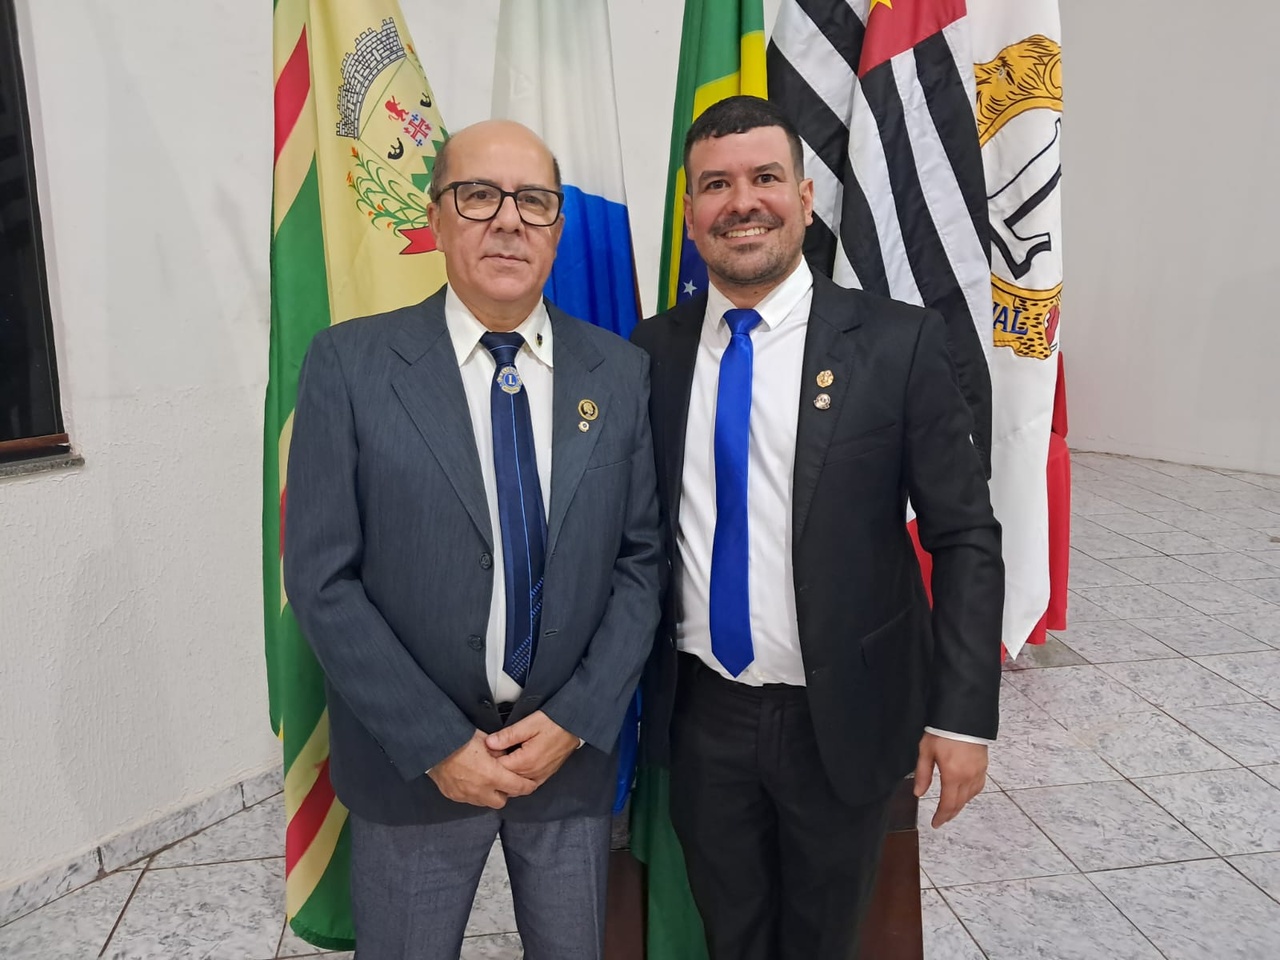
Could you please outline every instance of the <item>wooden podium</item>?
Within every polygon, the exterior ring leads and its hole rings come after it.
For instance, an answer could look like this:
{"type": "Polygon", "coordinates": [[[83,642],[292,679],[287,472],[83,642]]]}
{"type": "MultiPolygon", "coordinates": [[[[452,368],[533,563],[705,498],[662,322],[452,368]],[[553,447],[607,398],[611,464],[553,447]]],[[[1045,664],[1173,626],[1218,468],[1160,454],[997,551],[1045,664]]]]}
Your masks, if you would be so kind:
{"type": "MultiPolygon", "coordinates": [[[[889,831],[884,848],[875,890],[864,926],[859,960],[924,960],[923,945],[917,812],[918,802],[913,793],[914,780],[903,780],[891,802],[889,831]]],[[[644,937],[644,893],[643,868],[626,849],[611,854],[606,925],[605,960],[645,960],[644,937]]]]}

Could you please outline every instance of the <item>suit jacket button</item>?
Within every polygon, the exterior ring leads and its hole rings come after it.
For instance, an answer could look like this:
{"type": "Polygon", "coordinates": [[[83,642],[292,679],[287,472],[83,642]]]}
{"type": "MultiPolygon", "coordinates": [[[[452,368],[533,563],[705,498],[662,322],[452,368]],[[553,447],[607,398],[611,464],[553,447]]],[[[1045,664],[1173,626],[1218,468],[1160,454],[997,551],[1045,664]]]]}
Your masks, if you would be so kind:
{"type": "Polygon", "coordinates": [[[477,635],[470,635],[467,641],[468,646],[473,650],[478,651],[483,650],[485,645],[483,639],[477,635]]]}
{"type": "Polygon", "coordinates": [[[493,563],[492,556],[486,552],[481,554],[480,559],[480,565],[484,570],[488,570],[492,567],[493,563]]]}

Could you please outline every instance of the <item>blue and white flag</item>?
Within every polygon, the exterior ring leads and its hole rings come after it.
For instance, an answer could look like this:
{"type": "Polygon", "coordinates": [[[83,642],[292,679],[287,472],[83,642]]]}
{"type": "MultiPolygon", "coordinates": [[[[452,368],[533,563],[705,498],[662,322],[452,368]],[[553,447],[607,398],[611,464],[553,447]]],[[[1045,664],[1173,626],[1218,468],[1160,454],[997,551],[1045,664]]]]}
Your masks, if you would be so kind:
{"type": "Polygon", "coordinates": [[[503,0],[500,11],[492,116],[519,121],[539,134],[558,158],[564,183],[564,228],[554,268],[544,292],[561,310],[627,337],[639,318],[632,243],[626,204],[606,0],[503,0]]]}

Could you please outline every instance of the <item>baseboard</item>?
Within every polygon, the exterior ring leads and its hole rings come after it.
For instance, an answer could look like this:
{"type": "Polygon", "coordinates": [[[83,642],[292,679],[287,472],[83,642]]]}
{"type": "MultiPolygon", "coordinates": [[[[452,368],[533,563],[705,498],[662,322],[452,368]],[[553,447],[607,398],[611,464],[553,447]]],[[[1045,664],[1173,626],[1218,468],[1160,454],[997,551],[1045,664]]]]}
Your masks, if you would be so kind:
{"type": "Polygon", "coordinates": [[[278,766],[248,778],[180,809],[106,839],[56,867],[0,890],[0,926],[27,914],[94,880],[145,859],[166,847],[280,792],[282,788],[282,771],[278,766]]]}

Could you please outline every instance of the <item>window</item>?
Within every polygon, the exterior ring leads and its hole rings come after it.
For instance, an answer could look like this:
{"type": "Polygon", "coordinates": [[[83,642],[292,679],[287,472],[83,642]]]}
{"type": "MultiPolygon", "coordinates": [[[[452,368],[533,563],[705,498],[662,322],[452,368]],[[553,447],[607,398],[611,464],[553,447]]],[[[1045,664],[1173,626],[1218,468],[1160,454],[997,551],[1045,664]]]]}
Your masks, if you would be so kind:
{"type": "Polygon", "coordinates": [[[13,0],[0,0],[0,463],[68,452],[61,411],[27,106],[20,58],[13,0]]]}

